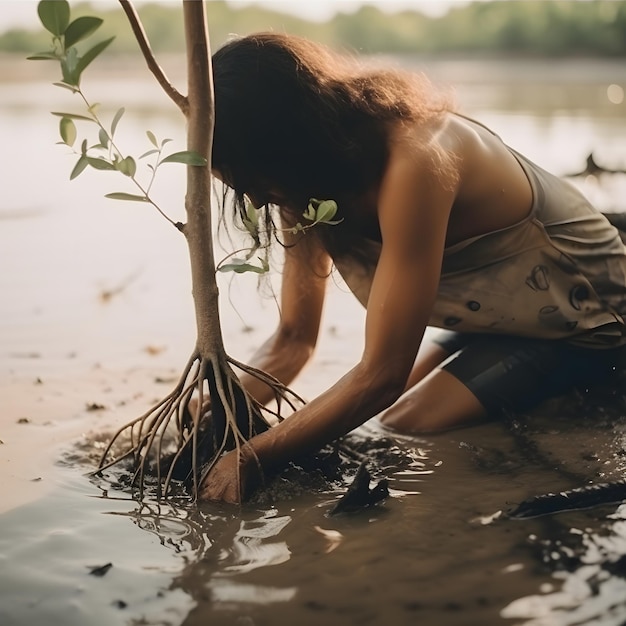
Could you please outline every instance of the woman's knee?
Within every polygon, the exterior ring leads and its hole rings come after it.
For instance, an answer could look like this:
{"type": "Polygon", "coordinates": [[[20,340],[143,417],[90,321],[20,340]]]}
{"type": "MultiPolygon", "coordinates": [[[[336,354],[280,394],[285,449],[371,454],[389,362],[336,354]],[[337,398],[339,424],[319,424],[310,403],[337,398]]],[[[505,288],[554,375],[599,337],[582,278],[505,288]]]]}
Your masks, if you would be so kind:
{"type": "Polygon", "coordinates": [[[486,410],[473,393],[456,378],[444,370],[436,370],[422,381],[405,393],[390,407],[380,415],[379,419],[384,426],[408,434],[416,434],[440,431],[469,424],[469,423],[486,417],[486,410]]]}

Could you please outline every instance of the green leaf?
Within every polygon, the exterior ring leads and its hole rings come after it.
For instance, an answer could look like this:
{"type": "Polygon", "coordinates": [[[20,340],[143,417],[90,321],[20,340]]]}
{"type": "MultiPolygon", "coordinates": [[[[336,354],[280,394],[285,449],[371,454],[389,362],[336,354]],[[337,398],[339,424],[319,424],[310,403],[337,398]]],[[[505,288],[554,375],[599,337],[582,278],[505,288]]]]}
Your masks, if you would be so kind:
{"type": "Polygon", "coordinates": [[[76,139],[77,135],[76,127],[74,123],[70,118],[66,117],[62,117],[60,121],[59,128],[61,137],[64,143],[69,146],[73,146],[76,139]]]}
{"type": "Polygon", "coordinates": [[[81,155],[73,169],[70,175],[70,180],[74,179],[78,176],[84,171],[88,164],[88,160],[85,155],[81,155]]]}
{"type": "Polygon", "coordinates": [[[180,151],[172,154],[164,158],[160,163],[181,163],[194,166],[204,166],[207,164],[207,160],[196,152],[190,151],[180,151]]]}
{"type": "Polygon", "coordinates": [[[82,143],[81,144],[81,154],[84,156],[86,156],[87,150],[87,139],[84,139],[82,143]]]}
{"type": "Polygon", "coordinates": [[[79,58],[76,48],[70,48],[66,53],[65,58],[61,59],[60,63],[64,82],[70,85],[77,86],[79,85],[80,76],[80,72],[78,69],[79,58]]]}
{"type": "Polygon", "coordinates": [[[154,134],[149,130],[148,131],[147,129],[146,134],[150,142],[157,148],[159,148],[159,146],[156,138],[154,134]]]}
{"type": "Polygon", "coordinates": [[[247,220],[256,226],[258,223],[258,214],[257,210],[251,201],[246,201],[246,214],[247,220]]]}
{"type": "Polygon", "coordinates": [[[65,30],[64,35],[64,47],[66,50],[78,42],[86,38],[98,29],[103,22],[101,18],[86,16],[78,18],[70,23],[65,30]]]}
{"type": "MultiPolygon", "coordinates": [[[[247,199],[245,207],[246,211],[246,215],[242,218],[242,222],[245,228],[257,243],[259,239],[258,217],[258,213],[252,202],[247,199]]],[[[252,250],[247,258],[251,257],[255,250],[252,250]]]]}
{"type": "Polygon", "coordinates": [[[78,60],[78,64],[77,69],[79,77],[89,64],[106,49],[114,39],[115,37],[110,38],[102,41],[97,44],[85,52],[78,60]]]}
{"type": "Polygon", "coordinates": [[[224,272],[234,272],[239,274],[249,272],[260,274],[266,273],[269,269],[267,262],[259,258],[262,264],[261,267],[250,264],[240,259],[234,258],[231,262],[220,266],[217,271],[224,272]]]}
{"type": "Polygon", "coordinates": [[[116,163],[116,169],[125,175],[129,177],[133,177],[136,172],[136,162],[130,155],[116,163]]]}
{"type": "Polygon", "coordinates": [[[120,120],[124,114],[125,112],[125,108],[121,107],[116,113],[112,121],[111,128],[111,137],[113,137],[116,131],[117,126],[120,120]]]}
{"type": "Polygon", "coordinates": [[[50,113],[54,114],[53,115],[72,119],[81,120],[94,121],[93,118],[88,117],[83,115],[71,113],[59,112],[54,111],[50,113]]]}
{"type": "Polygon", "coordinates": [[[106,149],[109,145],[110,140],[108,135],[106,131],[102,128],[100,128],[99,131],[98,135],[99,135],[100,146],[106,149]]]}
{"type": "Polygon", "coordinates": [[[315,220],[318,222],[329,222],[335,215],[338,209],[337,203],[333,200],[326,200],[321,202],[317,208],[316,213],[315,220]]]}
{"type": "Polygon", "coordinates": [[[116,192],[110,193],[105,195],[106,198],[117,200],[131,201],[144,202],[149,202],[148,198],[144,196],[136,195],[123,192],[116,192]]]}
{"type": "Polygon", "coordinates": [[[78,90],[76,87],[63,82],[56,82],[52,85],[57,86],[71,91],[75,94],[78,90]]]}
{"type": "Polygon", "coordinates": [[[41,0],[37,8],[38,14],[44,28],[54,35],[59,36],[63,35],[69,23],[70,17],[70,6],[67,0],[41,0]]]}
{"type": "Polygon", "coordinates": [[[264,273],[268,272],[270,268],[269,265],[267,258],[264,258],[258,257],[260,262],[264,273]]]}
{"type": "Polygon", "coordinates": [[[306,210],[302,214],[304,218],[310,221],[314,221],[316,216],[316,209],[314,205],[312,200],[310,200],[306,210]]]}
{"type": "Polygon", "coordinates": [[[41,52],[27,57],[27,60],[59,60],[59,56],[53,52],[41,52]]]}
{"type": "Polygon", "coordinates": [[[255,242],[259,240],[258,224],[251,221],[246,218],[242,220],[245,228],[248,233],[254,238],[255,242]]]}
{"type": "Polygon", "coordinates": [[[99,157],[88,157],[87,155],[88,164],[92,167],[97,170],[106,171],[112,171],[116,170],[115,165],[111,162],[99,157]]]}
{"type": "Polygon", "coordinates": [[[157,149],[152,149],[148,151],[139,156],[138,158],[141,159],[151,155],[154,154],[158,153],[160,151],[157,149]]]}

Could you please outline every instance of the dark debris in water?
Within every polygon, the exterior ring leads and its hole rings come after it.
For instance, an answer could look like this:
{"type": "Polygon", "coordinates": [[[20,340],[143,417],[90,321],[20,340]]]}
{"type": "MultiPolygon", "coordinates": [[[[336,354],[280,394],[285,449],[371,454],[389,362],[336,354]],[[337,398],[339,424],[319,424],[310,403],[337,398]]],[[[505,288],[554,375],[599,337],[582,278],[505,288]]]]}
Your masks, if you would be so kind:
{"type": "Polygon", "coordinates": [[[90,568],[89,574],[98,577],[104,577],[113,566],[111,562],[110,562],[103,565],[90,568]]]}
{"type": "Polygon", "coordinates": [[[326,446],[314,454],[304,456],[291,463],[281,472],[272,478],[262,490],[253,497],[253,501],[261,504],[278,499],[287,499],[306,493],[331,493],[344,492],[341,502],[346,498],[345,502],[337,513],[368,508],[381,501],[389,495],[385,474],[388,469],[395,470],[411,467],[414,458],[410,451],[400,448],[393,439],[383,436],[364,435],[354,431],[334,443],[326,446]],[[377,479],[379,483],[370,490],[369,485],[372,478],[377,479]]]}
{"type": "Polygon", "coordinates": [[[100,403],[95,402],[91,402],[86,404],[85,410],[91,412],[97,411],[101,411],[106,409],[106,406],[100,403]]]}
{"type": "Polygon", "coordinates": [[[328,514],[333,515],[344,513],[350,513],[369,508],[378,504],[389,496],[388,481],[385,479],[380,480],[373,488],[369,488],[372,478],[364,462],[359,467],[352,482],[345,493],[331,510],[328,514]]]}
{"type": "Polygon", "coordinates": [[[567,511],[592,508],[601,505],[618,503],[626,500],[626,480],[590,485],[557,493],[548,493],[533,497],[524,501],[507,513],[507,517],[514,519],[525,519],[567,511]]]}
{"type": "MultiPolygon", "coordinates": [[[[315,493],[323,494],[345,492],[353,484],[353,491],[358,486],[353,483],[360,466],[367,462],[368,470],[364,470],[371,476],[385,475],[385,469],[391,467],[395,469],[403,465],[409,467],[414,458],[399,448],[391,439],[384,437],[371,437],[352,433],[331,444],[327,445],[315,453],[303,456],[288,464],[281,472],[268,478],[265,486],[252,496],[252,503],[263,505],[279,500],[286,500],[306,494],[315,493]]],[[[350,495],[348,502],[355,496],[350,495]]],[[[376,495],[371,493],[370,499],[376,495]]],[[[365,502],[364,496],[359,496],[365,502]]]]}

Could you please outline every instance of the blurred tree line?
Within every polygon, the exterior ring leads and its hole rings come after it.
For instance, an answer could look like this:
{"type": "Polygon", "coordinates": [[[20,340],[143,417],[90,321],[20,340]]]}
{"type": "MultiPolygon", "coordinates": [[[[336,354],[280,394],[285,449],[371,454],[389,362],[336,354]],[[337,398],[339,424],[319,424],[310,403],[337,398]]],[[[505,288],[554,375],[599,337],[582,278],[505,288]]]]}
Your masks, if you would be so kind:
{"type": "MultiPolygon", "coordinates": [[[[366,53],[395,53],[541,56],[596,56],[613,57],[626,56],[626,0],[517,0],[478,2],[455,7],[442,17],[431,17],[414,10],[392,14],[384,12],[374,5],[365,5],[353,13],[338,12],[333,18],[323,23],[309,21],[253,5],[238,7],[221,0],[208,2],[209,21],[213,48],[219,47],[232,33],[241,34],[268,29],[303,35],[336,47],[366,53]]],[[[155,5],[143,5],[139,11],[156,52],[179,52],[184,49],[181,11],[178,5],[155,5]]],[[[73,5],[73,15],[96,14],[106,19],[100,32],[103,38],[114,35],[118,36],[110,49],[119,53],[136,52],[136,43],[120,7],[109,10],[93,9],[87,4],[73,5]]],[[[46,34],[22,29],[13,29],[0,35],[0,52],[28,53],[48,48],[46,34]]]]}

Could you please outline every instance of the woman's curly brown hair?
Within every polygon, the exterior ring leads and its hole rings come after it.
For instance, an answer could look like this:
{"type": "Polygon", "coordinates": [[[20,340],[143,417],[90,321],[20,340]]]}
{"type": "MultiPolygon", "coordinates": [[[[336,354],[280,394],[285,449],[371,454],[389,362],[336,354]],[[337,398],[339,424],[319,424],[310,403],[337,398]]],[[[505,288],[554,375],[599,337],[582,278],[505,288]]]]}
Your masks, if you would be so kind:
{"type": "MultiPolygon", "coordinates": [[[[443,115],[450,107],[450,102],[421,75],[389,69],[368,68],[354,58],[338,54],[323,46],[300,37],[270,32],[262,32],[231,40],[213,54],[213,66],[215,97],[215,127],[213,149],[213,167],[234,191],[240,212],[244,193],[266,200],[267,190],[276,189],[289,200],[288,207],[301,214],[311,197],[336,200],[339,206],[339,217],[346,219],[355,210],[358,199],[380,180],[385,168],[389,152],[390,128],[400,123],[418,123],[443,115]]],[[[333,227],[325,230],[338,235],[346,229],[333,227]]]]}

